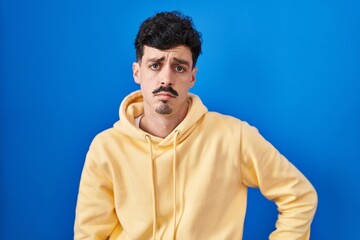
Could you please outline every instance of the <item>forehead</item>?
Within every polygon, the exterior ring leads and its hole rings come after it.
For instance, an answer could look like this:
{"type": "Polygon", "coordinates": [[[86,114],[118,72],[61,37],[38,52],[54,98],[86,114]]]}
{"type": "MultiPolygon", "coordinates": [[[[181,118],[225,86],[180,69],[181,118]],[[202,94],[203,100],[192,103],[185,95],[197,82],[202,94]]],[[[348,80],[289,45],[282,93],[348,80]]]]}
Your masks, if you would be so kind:
{"type": "Polygon", "coordinates": [[[190,50],[187,46],[181,45],[170,49],[162,50],[144,45],[144,53],[142,59],[142,61],[146,61],[152,59],[158,59],[163,58],[166,60],[171,60],[175,58],[182,59],[187,61],[192,64],[192,54],[190,50]]]}

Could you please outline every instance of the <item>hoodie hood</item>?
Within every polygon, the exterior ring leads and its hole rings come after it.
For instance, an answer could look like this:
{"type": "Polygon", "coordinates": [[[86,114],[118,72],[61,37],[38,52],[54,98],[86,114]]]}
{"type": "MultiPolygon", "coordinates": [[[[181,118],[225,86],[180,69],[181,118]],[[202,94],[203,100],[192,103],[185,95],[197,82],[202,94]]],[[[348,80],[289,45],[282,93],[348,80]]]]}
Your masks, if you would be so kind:
{"type": "MultiPolygon", "coordinates": [[[[150,134],[142,130],[135,126],[135,118],[143,114],[144,112],[144,104],[143,97],[140,90],[138,90],[128,95],[122,102],[120,106],[119,113],[120,120],[114,124],[114,128],[129,136],[133,138],[141,140],[146,141],[146,136],[150,134]]],[[[176,133],[178,142],[182,142],[194,129],[196,126],[196,124],[208,110],[197,95],[189,93],[188,99],[189,105],[189,109],[187,115],[184,119],[165,139],[151,135],[152,141],[160,146],[165,146],[173,144],[173,138],[176,133]]]]}

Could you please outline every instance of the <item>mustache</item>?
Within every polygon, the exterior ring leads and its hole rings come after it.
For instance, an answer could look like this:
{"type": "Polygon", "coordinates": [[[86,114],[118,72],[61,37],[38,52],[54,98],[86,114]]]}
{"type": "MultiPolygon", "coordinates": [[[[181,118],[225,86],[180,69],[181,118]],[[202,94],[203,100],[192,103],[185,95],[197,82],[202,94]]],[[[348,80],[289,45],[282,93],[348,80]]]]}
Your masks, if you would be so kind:
{"type": "Polygon", "coordinates": [[[160,92],[168,92],[175,96],[178,96],[178,92],[175,90],[170,86],[160,86],[160,87],[156,89],[151,93],[156,94],[160,92]]]}

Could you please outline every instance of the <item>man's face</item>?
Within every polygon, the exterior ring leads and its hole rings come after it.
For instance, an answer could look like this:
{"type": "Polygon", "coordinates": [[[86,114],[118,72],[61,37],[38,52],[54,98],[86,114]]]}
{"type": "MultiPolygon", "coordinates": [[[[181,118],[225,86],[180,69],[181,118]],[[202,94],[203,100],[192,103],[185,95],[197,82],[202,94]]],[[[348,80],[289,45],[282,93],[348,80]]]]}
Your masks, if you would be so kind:
{"type": "Polygon", "coordinates": [[[144,46],[144,53],[141,62],[133,63],[133,74],[135,82],[139,84],[144,98],[144,106],[145,110],[152,110],[159,114],[167,115],[180,113],[186,110],[188,106],[186,103],[189,89],[194,86],[197,68],[192,68],[193,63],[190,49],[185,46],[182,45],[166,50],[160,50],[152,47],[144,46]]]}

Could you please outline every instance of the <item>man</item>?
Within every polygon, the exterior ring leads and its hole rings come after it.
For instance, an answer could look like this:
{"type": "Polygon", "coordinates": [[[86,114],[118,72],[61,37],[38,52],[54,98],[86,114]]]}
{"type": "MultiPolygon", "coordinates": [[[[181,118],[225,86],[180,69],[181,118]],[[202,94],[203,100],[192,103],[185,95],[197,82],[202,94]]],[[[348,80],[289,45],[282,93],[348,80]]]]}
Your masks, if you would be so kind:
{"type": "Polygon", "coordinates": [[[133,63],[133,75],[135,82],[140,85],[141,90],[130,94],[123,101],[120,107],[120,119],[113,127],[99,134],[92,143],[88,152],[81,179],[76,212],[75,230],[75,239],[204,239],[242,239],[248,187],[258,187],[264,196],[276,203],[279,213],[275,231],[270,235],[269,239],[310,239],[310,226],[317,206],[317,195],[313,187],[301,173],[252,127],[239,119],[213,112],[208,112],[198,96],[189,93],[196,80],[196,62],[201,50],[201,36],[193,26],[191,19],[176,12],[162,12],[148,19],[141,25],[135,41],[137,62],[133,63]]]}

